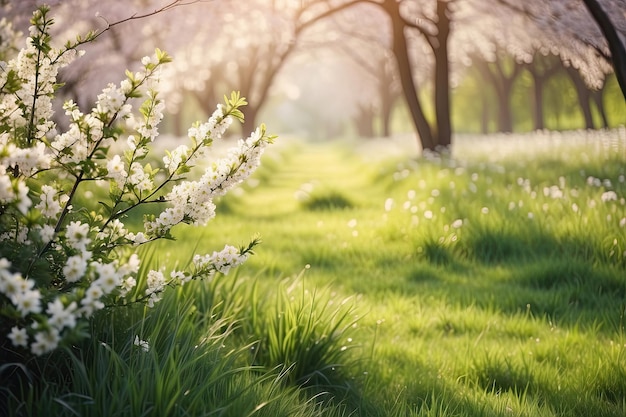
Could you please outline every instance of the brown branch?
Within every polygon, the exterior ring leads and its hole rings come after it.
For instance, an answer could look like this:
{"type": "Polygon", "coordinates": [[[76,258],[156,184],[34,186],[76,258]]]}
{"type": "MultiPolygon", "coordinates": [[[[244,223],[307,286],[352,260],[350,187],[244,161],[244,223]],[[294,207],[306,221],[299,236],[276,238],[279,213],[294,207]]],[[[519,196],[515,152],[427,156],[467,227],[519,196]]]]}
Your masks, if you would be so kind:
{"type": "Polygon", "coordinates": [[[160,8],[144,14],[139,15],[136,13],[127,18],[111,23],[108,22],[104,16],[98,15],[107,25],[105,28],[95,34],[92,40],[94,40],[107,31],[111,30],[114,27],[132,20],[137,20],[153,16],[160,13],[167,11],[176,7],[183,6],[191,5],[197,3],[210,1],[212,0],[173,0],[172,2],[160,8]]]}

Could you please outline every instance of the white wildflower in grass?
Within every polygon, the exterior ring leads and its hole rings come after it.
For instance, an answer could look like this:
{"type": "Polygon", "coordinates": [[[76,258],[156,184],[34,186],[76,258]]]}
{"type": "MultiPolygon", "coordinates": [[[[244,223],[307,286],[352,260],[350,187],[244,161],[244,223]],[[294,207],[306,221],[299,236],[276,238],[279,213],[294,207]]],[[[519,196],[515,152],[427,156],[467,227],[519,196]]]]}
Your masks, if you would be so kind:
{"type": "Polygon", "coordinates": [[[618,199],[618,197],[615,191],[605,191],[601,196],[601,200],[602,202],[617,201],[618,199]]]}
{"type": "Polygon", "coordinates": [[[136,335],[133,343],[135,344],[133,345],[140,347],[144,352],[148,352],[150,350],[150,346],[148,342],[144,340],[141,340],[138,335],[136,335]]]}
{"type": "Polygon", "coordinates": [[[451,226],[456,229],[461,228],[463,224],[463,220],[461,219],[456,219],[456,220],[452,222],[451,226]]]}
{"type": "Polygon", "coordinates": [[[152,270],[142,277],[140,267],[142,260],[136,247],[170,235],[171,228],[181,223],[203,225],[216,215],[213,200],[248,178],[258,165],[264,149],[273,139],[262,126],[231,150],[224,159],[211,160],[210,146],[222,137],[234,119],[244,120],[240,107],[247,103],[237,92],[224,100],[205,123],[196,123],[189,131],[188,142],[163,156],[150,157],[165,105],[158,92],[160,68],[172,59],[158,48],[153,56],[142,58],[140,69],[126,72],[126,78],[118,84],[108,84],[100,93],[90,111],[85,113],[71,100],[62,105],[65,131],[58,131],[52,117],[59,82],[57,74],[81,53],[76,50],[81,44],[96,39],[96,35],[65,43],[61,49],[52,47],[49,32],[52,24],[47,7],[42,7],[32,15],[30,37],[13,60],[0,64],[0,237],[3,249],[0,258],[0,315],[7,333],[3,336],[24,354],[42,355],[54,350],[80,321],[103,309],[140,302],[152,306],[160,300],[166,288],[228,271],[244,262],[258,242],[255,238],[248,247],[238,249],[228,245],[221,251],[199,256],[202,261],[168,274],[152,270]],[[127,215],[138,207],[155,210],[146,217],[145,230],[132,230],[123,223],[127,215]],[[197,161],[209,161],[208,170],[196,181],[184,178],[197,161]],[[137,98],[140,106],[132,109],[137,98]]]}
{"type": "Polygon", "coordinates": [[[387,212],[391,211],[394,205],[394,202],[393,198],[387,198],[385,201],[384,208],[386,212],[387,212]]]}

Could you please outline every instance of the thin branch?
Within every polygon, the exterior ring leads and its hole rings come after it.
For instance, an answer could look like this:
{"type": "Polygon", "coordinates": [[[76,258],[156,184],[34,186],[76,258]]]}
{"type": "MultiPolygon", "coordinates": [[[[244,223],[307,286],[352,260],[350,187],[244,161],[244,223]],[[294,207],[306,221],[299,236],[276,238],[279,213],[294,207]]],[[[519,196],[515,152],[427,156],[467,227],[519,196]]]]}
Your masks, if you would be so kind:
{"type": "Polygon", "coordinates": [[[95,34],[91,40],[94,40],[104,33],[119,25],[133,20],[137,20],[153,16],[160,13],[167,11],[176,7],[192,5],[192,4],[206,2],[213,0],[173,0],[172,2],[160,8],[144,14],[138,14],[136,13],[127,18],[111,23],[108,22],[104,16],[98,14],[97,17],[101,18],[105,22],[107,26],[103,29],[95,34]]]}

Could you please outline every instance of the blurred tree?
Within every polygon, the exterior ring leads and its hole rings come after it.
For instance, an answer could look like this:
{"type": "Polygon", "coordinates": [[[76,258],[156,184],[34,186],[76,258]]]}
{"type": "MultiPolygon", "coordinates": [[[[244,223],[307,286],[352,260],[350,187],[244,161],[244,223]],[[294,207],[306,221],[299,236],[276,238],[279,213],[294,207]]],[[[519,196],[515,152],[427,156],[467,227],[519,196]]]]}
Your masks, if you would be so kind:
{"type": "MultiPolygon", "coordinates": [[[[626,47],[624,43],[626,38],[626,26],[623,19],[618,18],[617,20],[620,25],[619,29],[614,23],[600,1],[596,0],[583,0],[583,2],[598,25],[607,42],[616,76],[624,96],[626,99],[626,47]]],[[[617,11],[622,10],[621,17],[626,18],[626,13],[623,12],[626,10],[626,2],[620,0],[611,2],[613,10],[617,11]]],[[[612,16],[620,16],[619,13],[612,16]]]]}
{"type": "Polygon", "coordinates": [[[612,72],[606,68],[610,65],[615,72],[623,94],[626,99],[626,55],[624,42],[626,42],[626,19],[624,15],[626,8],[626,0],[529,0],[522,2],[511,0],[495,0],[500,4],[511,10],[522,14],[541,31],[542,36],[537,40],[550,48],[557,48],[562,60],[570,62],[581,74],[589,86],[599,88],[603,85],[605,74],[612,72]]]}
{"type": "Polygon", "coordinates": [[[515,81],[522,72],[523,66],[500,49],[497,58],[491,62],[479,59],[475,60],[476,65],[482,77],[494,88],[498,102],[498,131],[503,132],[513,132],[513,117],[511,103],[512,94],[515,81]]]}
{"type": "Polygon", "coordinates": [[[370,4],[378,6],[385,14],[391,27],[391,49],[394,54],[403,93],[414,125],[423,149],[435,150],[441,147],[448,147],[451,143],[452,130],[450,112],[450,76],[448,43],[451,31],[451,24],[455,14],[452,5],[459,0],[350,0],[342,2],[335,2],[323,0],[304,1],[305,5],[306,15],[311,16],[316,20],[329,16],[358,4],[370,4]],[[415,81],[415,64],[411,57],[411,50],[415,45],[412,37],[416,34],[428,45],[433,58],[433,93],[434,122],[429,122],[419,94],[419,86],[415,81]]]}
{"type": "Polygon", "coordinates": [[[390,46],[390,34],[386,27],[380,25],[381,13],[379,9],[366,5],[357,5],[333,17],[333,25],[338,32],[337,37],[343,41],[329,43],[337,52],[350,58],[356,68],[365,73],[367,78],[361,90],[367,89],[368,94],[359,93],[357,99],[357,111],[354,117],[357,130],[360,136],[367,137],[381,136],[386,137],[391,136],[391,116],[395,105],[402,95],[402,91],[394,58],[390,46]],[[377,133],[375,124],[376,119],[380,121],[380,128],[377,133]]]}
{"type": "Polygon", "coordinates": [[[524,68],[531,74],[533,81],[533,126],[534,130],[542,130],[545,128],[544,115],[544,98],[543,100],[545,86],[549,79],[562,70],[563,66],[560,59],[546,50],[539,50],[535,52],[532,62],[524,64],[524,68]]]}

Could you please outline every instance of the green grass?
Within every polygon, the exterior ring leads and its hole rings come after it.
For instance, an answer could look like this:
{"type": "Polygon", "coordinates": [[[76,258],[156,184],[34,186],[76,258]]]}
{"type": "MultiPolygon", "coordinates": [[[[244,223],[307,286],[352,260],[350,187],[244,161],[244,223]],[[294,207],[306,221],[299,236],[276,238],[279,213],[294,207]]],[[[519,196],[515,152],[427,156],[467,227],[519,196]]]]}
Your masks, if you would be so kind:
{"type": "Polygon", "coordinates": [[[412,138],[396,154],[397,143],[310,144],[297,142],[276,145],[252,180],[218,204],[218,216],[204,229],[180,228],[175,242],[162,242],[154,256],[161,265],[187,262],[192,253],[210,252],[228,243],[242,246],[258,233],[263,241],[249,261],[235,273],[173,291],[143,320],[143,310],[98,319],[93,325],[102,336],[78,350],[64,353],[69,360],[52,360],[39,365],[50,384],[35,384],[11,399],[15,415],[35,415],[50,409],[61,415],[77,415],[378,416],[622,416],[626,414],[626,337],[624,332],[626,305],[626,201],[626,131],[614,132],[462,138],[457,141],[453,155],[414,157],[412,138]],[[136,333],[152,345],[148,353],[131,344],[136,333]],[[607,200],[608,191],[614,191],[618,200],[607,200]]]}

